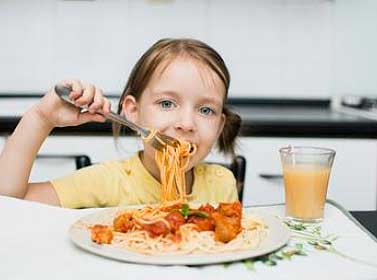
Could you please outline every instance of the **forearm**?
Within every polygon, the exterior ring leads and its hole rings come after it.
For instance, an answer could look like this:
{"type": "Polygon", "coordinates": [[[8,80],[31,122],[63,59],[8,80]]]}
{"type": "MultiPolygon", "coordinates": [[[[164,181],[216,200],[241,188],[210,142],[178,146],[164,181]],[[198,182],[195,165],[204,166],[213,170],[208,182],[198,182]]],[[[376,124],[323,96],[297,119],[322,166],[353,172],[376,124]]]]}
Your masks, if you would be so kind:
{"type": "Polygon", "coordinates": [[[23,198],[26,193],[30,174],[33,163],[37,153],[40,147],[53,128],[53,126],[39,114],[36,106],[27,111],[17,126],[13,133],[8,139],[0,156],[0,195],[5,195],[23,198]]]}

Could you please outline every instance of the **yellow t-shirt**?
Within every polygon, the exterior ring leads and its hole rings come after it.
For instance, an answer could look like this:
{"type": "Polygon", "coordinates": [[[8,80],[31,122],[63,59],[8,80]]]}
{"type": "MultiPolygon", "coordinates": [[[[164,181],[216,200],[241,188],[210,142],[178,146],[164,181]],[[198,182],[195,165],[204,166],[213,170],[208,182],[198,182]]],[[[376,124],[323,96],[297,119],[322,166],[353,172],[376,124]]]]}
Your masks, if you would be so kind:
{"type": "MultiPolygon", "coordinates": [[[[161,193],[160,183],[146,170],[137,153],[127,160],[120,160],[108,161],[85,168],[79,170],[71,174],[61,178],[53,180],[51,182],[59,198],[62,207],[71,208],[98,207],[108,207],[122,205],[149,204],[157,203],[160,201],[161,193]]],[[[235,179],[231,171],[219,165],[211,164],[198,164],[194,169],[194,181],[189,201],[202,202],[232,202],[238,199],[235,179]]]]}

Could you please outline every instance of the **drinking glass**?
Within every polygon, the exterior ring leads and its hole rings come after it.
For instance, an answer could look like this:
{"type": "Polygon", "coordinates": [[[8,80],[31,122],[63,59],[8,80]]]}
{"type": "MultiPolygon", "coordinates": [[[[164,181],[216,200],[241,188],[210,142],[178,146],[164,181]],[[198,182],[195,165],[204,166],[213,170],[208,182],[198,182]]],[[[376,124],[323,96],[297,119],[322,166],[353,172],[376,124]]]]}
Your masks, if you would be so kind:
{"type": "Polygon", "coordinates": [[[316,147],[302,146],[290,146],[279,149],[283,172],[285,193],[285,212],[286,218],[302,222],[319,222],[323,220],[324,214],[324,208],[327,192],[329,179],[332,166],[336,152],[332,149],[316,147]]]}

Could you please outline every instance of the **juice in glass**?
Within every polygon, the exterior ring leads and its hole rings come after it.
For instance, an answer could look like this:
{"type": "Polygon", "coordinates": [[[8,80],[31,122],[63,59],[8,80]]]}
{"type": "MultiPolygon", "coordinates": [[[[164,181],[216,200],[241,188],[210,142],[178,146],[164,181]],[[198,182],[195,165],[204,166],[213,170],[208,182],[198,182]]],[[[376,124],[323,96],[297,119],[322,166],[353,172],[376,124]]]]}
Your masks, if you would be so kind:
{"type": "Polygon", "coordinates": [[[284,150],[285,148],[280,150],[282,160],[285,192],[286,216],[295,220],[310,222],[317,222],[322,220],[324,215],[324,208],[331,168],[335,153],[333,150],[310,147],[289,147],[291,150],[284,150]]]}

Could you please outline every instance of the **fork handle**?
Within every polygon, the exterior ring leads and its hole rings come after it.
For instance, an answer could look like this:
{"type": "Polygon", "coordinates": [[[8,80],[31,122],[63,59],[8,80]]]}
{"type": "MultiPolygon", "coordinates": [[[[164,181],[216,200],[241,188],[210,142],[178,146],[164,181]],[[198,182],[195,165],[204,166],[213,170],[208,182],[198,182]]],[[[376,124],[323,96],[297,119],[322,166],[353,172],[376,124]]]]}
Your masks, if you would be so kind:
{"type": "Polygon", "coordinates": [[[140,133],[143,137],[147,137],[150,133],[151,132],[147,129],[141,127],[130,121],[123,116],[122,116],[111,111],[107,114],[103,114],[106,118],[112,121],[129,127],[135,131],[140,133]]]}
{"type": "MultiPolygon", "coordinates": [[[[143,137],[147,137],[150,133],[151,132],[147,129],[143,128],[130,121],[126,118],[125,117],[115,113],[111,110],[110,113],[106,113],[98,112],[105,117],[105,118],[117,123],[127,126],[135,131],[140,133],[143,137]]],[[[74,102],[70,99],[69,100],[69,95],[72,90],[72,88],[67,86],[60,85],[56,85],[55,87],[55,91],[58,96],[64,101],[69,103],[70,104],[75,106],[74,102]]],[[[81,107],[79,108],[83,110],[83,112],[87,110],[87,106],[79,106],[81,107]]]]}

